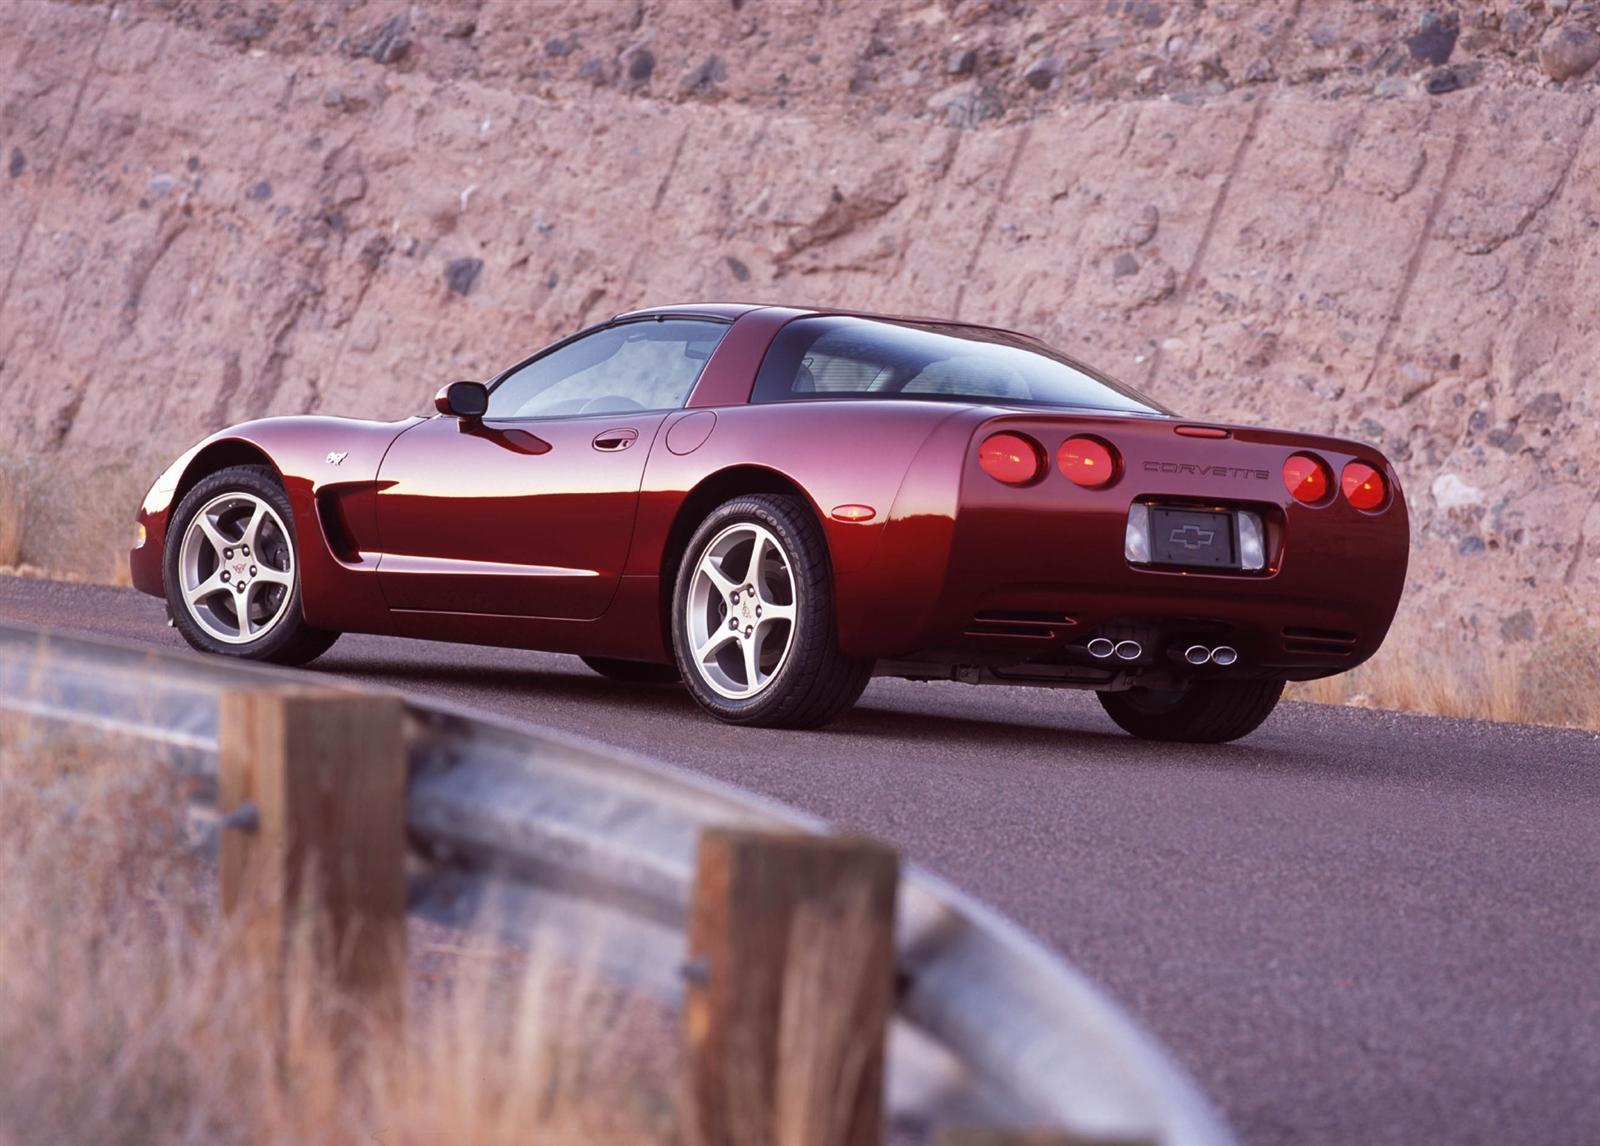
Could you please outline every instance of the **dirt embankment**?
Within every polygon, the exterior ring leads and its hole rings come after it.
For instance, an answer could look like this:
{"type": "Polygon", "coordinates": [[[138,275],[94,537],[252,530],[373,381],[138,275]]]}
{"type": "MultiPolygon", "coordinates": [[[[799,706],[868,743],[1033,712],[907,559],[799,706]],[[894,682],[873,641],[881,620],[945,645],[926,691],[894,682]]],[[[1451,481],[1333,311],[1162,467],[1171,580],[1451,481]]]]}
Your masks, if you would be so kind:
{"type": "Polygon", "coordinates": [[[1390,453],[1406,478],[1416,537],[1408,612],[1416,632],[1530,651],[1600,621],[1600,321],[1589,287],[1600,270],[1600,151],[1594,3],[1210,4],[1133,0],[1053,5],[987,0],[820,5],[808,0],[469,3],[135,0],[114,6],[21,0],[0,7],[0,461],[31,507],[22,559],[107,577],[154,462],[229,420],[297,411],[399,415],[416,410],[443,380],[482,376],[574,325],[649,301],[718,298],[837,303],[993,321],[1037,331],[1193,414],[1366,438],[1390,453]]]}

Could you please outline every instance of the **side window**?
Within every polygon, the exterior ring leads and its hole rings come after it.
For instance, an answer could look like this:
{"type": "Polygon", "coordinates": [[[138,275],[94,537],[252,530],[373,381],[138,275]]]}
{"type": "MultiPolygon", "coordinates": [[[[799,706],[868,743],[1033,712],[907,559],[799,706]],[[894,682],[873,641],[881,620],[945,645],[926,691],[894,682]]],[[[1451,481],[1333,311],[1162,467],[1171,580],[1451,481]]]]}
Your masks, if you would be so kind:
{"type": "Polygon", "coordinates": [[[488,418],[525,418],[612,414],[682,408],[707,361],[729,327],[723,323],[702,320],[644,319],[602,329],[534,359],[502,379],[490,394],[488,418]]]}

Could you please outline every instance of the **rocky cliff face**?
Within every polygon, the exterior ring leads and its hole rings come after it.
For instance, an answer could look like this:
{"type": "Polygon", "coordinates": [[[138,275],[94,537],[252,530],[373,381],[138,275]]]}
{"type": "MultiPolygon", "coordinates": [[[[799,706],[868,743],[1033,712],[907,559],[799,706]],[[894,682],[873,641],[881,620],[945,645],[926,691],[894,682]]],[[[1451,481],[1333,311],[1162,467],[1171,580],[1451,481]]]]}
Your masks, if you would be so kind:
{"type": "Polygon", "coordinates": [[[1600,620],[1600,317],[1592,284],[1600,267],[1600,167],[1593,3],[1161,2],[682,0],[401,3],[396,0],[135,0],[112,6],[26,0],[0,7],[0,449],[34,492],[24,559],[108,576],[153,463],[223,423],[273,412],[407,414],[449,378],[483,376],[575,325],[651,301],[722,298],[829,303],[985,320],[1035,331],[1196,416],[1292,426],[1372,440],[1399,463],[1414,511],[1412,626],[1517,649],[1600,620]]]}

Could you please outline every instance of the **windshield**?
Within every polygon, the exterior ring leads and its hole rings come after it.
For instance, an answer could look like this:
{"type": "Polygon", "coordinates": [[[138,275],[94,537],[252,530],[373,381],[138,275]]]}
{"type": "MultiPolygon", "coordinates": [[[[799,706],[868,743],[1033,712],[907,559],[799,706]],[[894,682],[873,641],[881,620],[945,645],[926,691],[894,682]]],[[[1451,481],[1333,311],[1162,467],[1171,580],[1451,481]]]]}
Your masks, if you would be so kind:
{"type": "Polygon", "coordinates": [[[797,319],[780,330],[762,363],[751,400],[757,403],[812,399],[900,399],[985,401],[1003,405],[1055,406],[1138,413],[1169,413],[1160,406],[1127,387],[1095,374],[1036,340],[1008,332],[949,324],[907,324],[844,316],[820,316],[797,319]]]}

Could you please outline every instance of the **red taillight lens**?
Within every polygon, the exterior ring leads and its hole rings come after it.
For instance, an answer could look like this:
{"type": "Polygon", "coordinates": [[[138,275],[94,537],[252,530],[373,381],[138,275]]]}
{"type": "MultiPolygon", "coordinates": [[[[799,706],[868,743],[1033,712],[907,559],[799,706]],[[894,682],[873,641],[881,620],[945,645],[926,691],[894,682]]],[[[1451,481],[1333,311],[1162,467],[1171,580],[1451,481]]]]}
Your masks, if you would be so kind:
{"type": "Polygon", "coordinates": [[[996,480],[1010,485],[1024,485],[1036,480],[1043,467],[1040,447],[1031,439],[1021,435],[1001,432],[991,435],[979,447],[979,461],[983,470],[996,480]]]}
{"type": "Polygon", "coordinates": [[[1098,488],[1107,485],[1117,476],[1117,456],[1111,447],[1096,439],[1087,437],[1074,437],[1066,440],[1059,449],[1057,457],[1058,464],[1064,475],[1078,485],[1089,488],[1098,488]]]}
{"type": "Polygon", "coordinates": [[[1358,462],[1351,462],[1344,467],[1341,476],[1341,487],[1346,498],[1352,506],[1360,510],[1373,510],[1381,506],[1387,498],[1386,482],[1380,473],[1371,466],[1358,462]]]}
{"type": "Polygon", "coordinates": [[[1282,474],[1285,487],[1296,500],[1309,504],[1322,501],[1327,495],[1330,484],[1328,468],[1317,458],[1307,454],[1294,454],[1284,464],[1282,474]]]}

